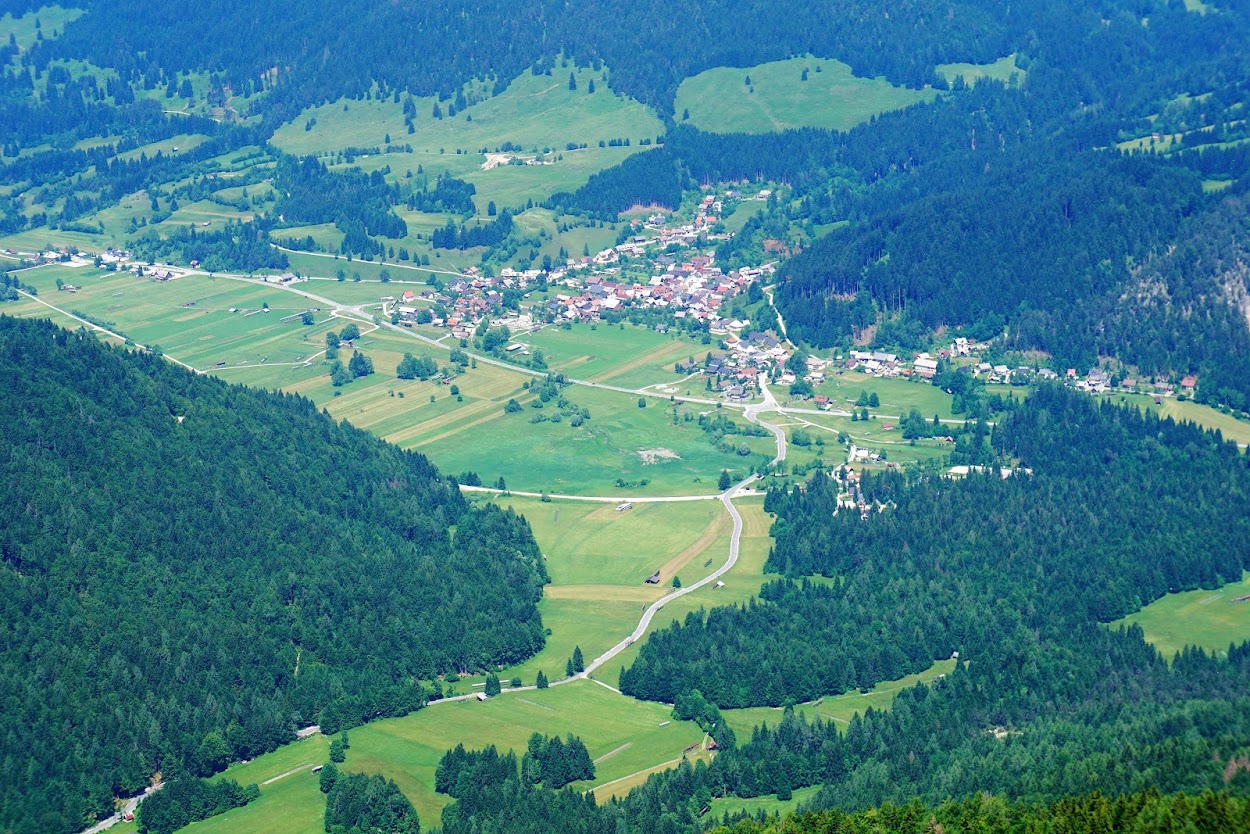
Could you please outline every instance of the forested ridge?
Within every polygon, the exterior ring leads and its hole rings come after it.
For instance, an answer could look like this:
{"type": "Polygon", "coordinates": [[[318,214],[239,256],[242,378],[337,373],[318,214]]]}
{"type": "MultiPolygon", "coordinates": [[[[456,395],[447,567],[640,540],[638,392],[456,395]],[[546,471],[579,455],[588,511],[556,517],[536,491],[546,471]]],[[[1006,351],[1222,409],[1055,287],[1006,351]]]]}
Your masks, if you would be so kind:
{"type": "Polygon", "coordinates": [[[0,535],[0,769],[0,829],[47,832],[78,830],[91,813],[107,814],[113,796],[138,792],[155,772],[208,774],[294,739],[295,728],[318,721],[328,731],[419,708],[432,694],[423,683],[439,673],[521,660],[541,648],[545,638],[536,608],[546,574],[527,522],[509,511],[468,508],[454,482],[441,478],[429,462],[319,413],[307,399],[252,390],[186,372],[153,355],[124,352],[42,322],[0,318],[0,396],[6,417],[0,483],[8,513],[0,535]]]}

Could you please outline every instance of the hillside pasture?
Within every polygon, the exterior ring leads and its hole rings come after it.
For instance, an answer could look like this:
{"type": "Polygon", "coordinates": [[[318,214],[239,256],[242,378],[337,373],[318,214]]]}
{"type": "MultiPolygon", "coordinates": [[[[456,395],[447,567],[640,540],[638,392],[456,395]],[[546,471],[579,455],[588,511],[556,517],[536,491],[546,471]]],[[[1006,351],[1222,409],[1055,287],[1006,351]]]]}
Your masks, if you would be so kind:
{"type": "MultiPolygon", "coordinates": [[[[763,511],[763,501],[757,497],[745,497],[734,502],[743,518],[743,529],[739,557],[733,568],[721,577],[724,586],[718,587],[712,583],[670,602],[654,617],[648,630],[648,634],[665,628],[694,611],[721,606],[745,604],[750,598],[757,595],[765,580],[764,567],[772,541],[769,532],[772,522],[771,516],[763,511]]],[[[646,637],[633,644],[594,674],[594,678],[616,686],[622,670],[635,662],[646,637]]],[[[723,546],[719,542],[706,552],[714,559],[709,571],[724,564],[729,538],[726,534],[723,546]]]]}
{"type": "Polygon", "coordinates": [[[1212,652],[1225,653],[1231,643],[1239,643],[1250,639],[1250,599],[1237,600],[1250,596],[1250,572],[1245,572],[1239,581],[1229,583],[1218,589],[1202,589],[1166,595],[1140,610],[1112,623],[1112,628],[1134,624],[1141,626],[1147,640],[1159,650],[1163,657],[1169,660],[1186,646],[1197,646],[1212,652]]]}
{"type": "Polygon", "coordinates": [[[109,272],[88,266],[64,274],[64,267],[46,267],[22,273],[26,282],[38,287],[41,298],[66,311],[80,311],[146,346],[158,346],[171,356],[198,369],[212,369],[222,362],[226,366],[301,363],[323,350],[325,331],[343,326],[331,321],[325,311],[317,314],[318,325],[307,327],[298,320],[282,322],[283,318],[308,310],[312,305],[276,287],[193,275],[164,283],[125,272],[109,272]],[[54,282],[59,278],[78,287],[77,293],[57,292],[54,282]],[[260,312],[267,302],[269,313],[260,312]]]}
{"type": "Polygon", "coordinates": [[[1018,84],[1022,85],[1028,75],[1016,65],[1016,57],[1014,53],[989,64],[955,63],[938,65],[936,69],[949,83],[954,83],[959,76],[970,86],[982,80],[990,80],[1009,83],[1014,75],[1018,84]]]}
{"type": "Polygon", "coordinates": [[[855,77],[849,65],[838,61],[807,56],[766,63],[748,68],[722,67],[707,70],[682,82],[677,92],[674,108],[675,119],[682,122],[684,113],[689,112],[689,123],[702,130],[719,133],[741,132],[766,133],[805,127],[847,130],[882,113],[934,99],[938,93],[932,89],[916,90],[895,86],[882,78],[871,79],[855,77]],[[805,68],[808,80],[801,80],[805,68]]]}
{"type": "Polygon", "coordinates": [[[415,151],[452,153],[457,150],[476,155],[484,148],[492,152],[508,143],[527,152],[536,149],[562,150],[569,142],[597,147],[599,141],[629,138],[633,148],[643,138],[653,139],[663,133],[662,122],[641,103],[613,93],[604,81],[605,71],[556,67],[551,75],[521,74],[499,95],[485,98],[453,116],[446,116],[451,101],[438,104],[444,118],[433,117],[435,98],[414,99],[416,110],[412,135],[405,129],[402,103],[386,100],[343,100],[309,109],[276,131],[271,141],[282,150],[296,154],[309,154],[354,147],[383,147],[387,133],[394,145],[411,145],[415,151]],[[570,71],[577,79],[577,90],[567,89],[570,71]],[[592,79],[596,85],[595,93],[587,92],[592,79]],[[311,129],[304,129],[314,119],[311,129]]]}
{"type": "Polygon", "coordinates": [[[1113,401],[1131,403],[1143,409],[1150,410],[1164,417],[1169,417],[1177,421],[1188,421],[1209,430],[1219,430],[1225,440],[1233,440],[1243,446],[1250,444],[1250,420],[1245,420],[1207,405],[1188,400],[1182,401],[1175,397],[1162,397],[1157,405],[1152,396],[1137,394],[1107,394],[1113,401]]]}
{"type": "Polygon", "coordinates": [[[692,722],[672,721],[668,706],[629,699],[587,680],[541,691],[509,692],[483,703],[475,700],[433,705],[403,718],[379,721],[351,731],[351,744],[343,770],[380,774],[395,781],[414,804],[425,825],[434,823],[450,798],[434,792],[434,771],[441,756],[460,742],[470,749],[494,745],[502,751],[512,750],[522,754],[532,733],[576,735],[584,742],[592,759],[600,759],[593,783],[575,783],[574,787],[593,787],[681,757],[684,747],[701,742],[704,733],[692,722]]]}
{"type": "MultiPolygon", "coordinates": [[[[670,591],[674,573],[689,585],[724,563],[728,553],[729,517],[717,501],[641,503],[626,511],[617,511],[617,504],[553,499],[548,501],[513,495],[488,495],[469,493],[472,498],[509,507],[526,516],[541,548],[552,583],[546,587],[539,609],[545,625],[552,631],[544,648],[535,657],[500,672],[501,679],[519,676],[525,684],[532,684],[539,669],[552,681],[564,676],[565,664],[576,645],[581,647],[587,662],[605,652],[633,630],[646,606],[670,591]],[[644,580],[658,569],[662,576],[659,585],[645,585],[644,580]]],[[[482,683],[482,676],[472,676],[469,683],[482,683]]]]}
{"type": "MultiPolygon", "coordinates": [[[[919,683],[929,683],[952,672],[957,661],[953,660],[938,661],[922,672],[891,681],[881,682],[866,693],[856,691],[825,697],[815,702],[796,706],[795,710],[811,721],[817,718],[834,722],[845,727],[854,715],[863,712],[870,707],[877,710],[889,709],[896,694],[919,683]]],[[[749,738],[753,728],[762,724],[776,726],[784,716],[781,708],[760,707],[752,708],[722,710],[722,715],[737,736],[749,738]]]]}
{"type": "Polygon", "coordinates": [[[0,18],[0,39],[6,43],[12,35],[18,47],[24,51],[30,49],[37,41],[40,34],[46,39],[54,38],[62,31],[65,25],[83,15],[85,10],[78,8],[65,8],[58,5],[49,5],[21,15],[15,15],[11,12],[5,12],[0,18]]]}

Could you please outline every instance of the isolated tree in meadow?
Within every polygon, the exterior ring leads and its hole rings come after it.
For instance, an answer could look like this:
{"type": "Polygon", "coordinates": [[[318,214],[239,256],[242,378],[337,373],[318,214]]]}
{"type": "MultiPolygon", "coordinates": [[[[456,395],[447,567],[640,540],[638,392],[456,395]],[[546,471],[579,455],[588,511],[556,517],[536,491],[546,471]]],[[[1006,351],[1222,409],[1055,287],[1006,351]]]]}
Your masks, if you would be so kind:
{"type": "Polygon", "coordinates": [[[497,481],[496,488],[501,491],[506,491],[507,489],[506,483],[504,477],[500,476],[497,481]]]}
{"type": "Polygon", "coordinates": [[[340,335],[332,331],[326,334],[326,344],[328,348],[338,348],[341,343],[340,335]]]}
{"type": "Polygon", "coordinates": [[[588,82],[588,86],[587,90],[588,94],[593,94],[595,91],[595,83],[593,79],[588,82]]]}
{"type": "Polygon", "coordinates": [[[571,660],[575,671],[579,673],[585,670],[584,661],[582,651],[579,645],[574,648],[571,660]]]}
{"type": "Polygon", "coordinates": [[[358,325],[354,323],[349,323],[339,332],[339,338],[343,341],[353,341],[360,337],[360,331],[358,325]]]}
{"type": "Polygon", "coordinates": [[[307,311],[301,314],[301,321],[304,326],[312,326],[315,322],[315,318],[313,312],[307,311]]]}
{"type": "Polygon", "coordinates": [[[352,377],[348,370],[339,359],[335,359],[332,363],[329,371],[332,384],[335,387],[340,387],[350,382],[352,377]]]}
{"type": "Polygon", "coordinates": [[[869,399],[868,394],[865,390],[861,390],[860,394],[855,403],[856,406],[859,407],[867,406],[869,403],[869,399]]]}
{"type": "MultiPolygon", "coordinates": [[[[388,269],[384,269],[380,271],[379,275],[381,283],[389,283],[391,279],[391,275],[388,269]]],[[[393,258],[393,251],[392,256],[393,258]]]]}
{"type": "Polygon", "coordinates": [[[732,483],[730,474],[727,470],[723,469],[718,480],[718,490],[723,491],[729,489],[732,483]]]}
{"type": "Polygon", "coordinates": [[[371,359],[361,352],[358,351],[354,353],[349,361],[348,369],[352,377],[362,377],[370,375],[375,371],[371,359]]]}
{"type": "Polygon", "coordinates": [[[566,677],[571,677],[575,674],[573,666],[572,660],[571,658],[566,661],[566,666],[565,671],[566,677]]]}
{"type": "Polygon", "coordinates": [[[493,673],[489,673],[486,677],[484,692],[489,698],[500,694],[501,690],[501,684],[498,676],[493,673]]]}
{"type": "Polygon", "coordinates": [[[549,685],[548,680],[544,672],[540,670],[537,674],[536,681],[536,688],[540,690],[547,689],[549,685]]]}
{"type": "Polygon", "coordinates": [[[571,91],[575,91],[577,88],[577,84],[575,74],[572,72],[570,72],[568,83],[568,89],[571,91]]]}
{"type": "Polygon", "coordinates": [[[880,406],[880,401],[877,393],[874,392],[869,395],[868,402],[868,407],[876,408],[880,406]]]}

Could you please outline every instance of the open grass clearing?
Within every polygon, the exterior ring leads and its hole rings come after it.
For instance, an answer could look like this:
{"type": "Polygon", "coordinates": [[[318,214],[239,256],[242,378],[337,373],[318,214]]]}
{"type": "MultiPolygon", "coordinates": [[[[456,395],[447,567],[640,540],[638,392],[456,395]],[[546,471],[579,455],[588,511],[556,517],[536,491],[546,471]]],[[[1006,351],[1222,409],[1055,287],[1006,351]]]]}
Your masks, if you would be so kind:
{"type": "MultiPolygon", "coordinates": [[[[740,498],[734,502],[743,518],[743,529],[738,562],[719,580],[725,583],[722,588],[713,583],[668,603],[652,620],[648,634],[666,628],[675,621],[684,619],[689,612],[720,606],[744,604],[752,597],[757,595],[765,580],[763,568],[773,541],[769,535],[772,519],[763,509],[762,497],[740,498]]],[[[595,673],[593,677],[614,686],[618,683],[621,671],[635,661],[645,640],[644,636],[595,673]]],[[[724,550],[711,550],[707,553],[716,557],[709,569],[716,568],[723,564],[727,555],[728,535],[724,539],[724,550]]]]}
{"type": "Polygon", "coordinates": [[[492,498],[502,506],[510,506],[526,516],[547,560],[547,565],[554,586],[616,585],[631,589],[647,589],[643,582],[651,574],[698,544],[696,555],[712,558],[717,566],[725,561],[725,554],[710,552],[710,543],[725,530],[729,517],[718,501],[705,501],[640,503],[625,511],[618,511],[616,504],[553,500],[549,502],[517,496],[492,498]]]}
{"type": "MultiPolygon", "coordinates": [[[[854,691],[838,695],[824,697],[816,702],[796,706],[795,711],[806,716],[809,721],[819,718],[845,726],[855,714],[861,713],[870,707],[879,710],[888,709],[897,693],[918,683],[929,683],[953,671],[956,661],[952,660],[936,661],[932,666],[922,672],[906,676],[897,680],[881,682],[866,694],[854,691]]],[[[729,725],[740,737],[749,738],[753,727],[763,724],[777,725],[783,716],[783,709],[768,707],[723,710],[722,714],[729,725]]]]}
{"type": "Polygon", "coordinates": [[[445,117],[434,118],[434,98],[413,99],[416,107],[412,135],[405,129],[402,104],[389,100],[339,101],[306,110],[291,122],[276,130],[272,142],[288,153],[305,154],[355,147],[383,146],[388,133],[393,144],[410,145],[417,151],[462,150],[476,154],[483,148],[493,151],[509,142],[527,152],[534,148],[562,149],[571,142],[596,147],[599,141],[629,138],[633,147],[642,139],[663,135],[663,124],[645,105],[612,92],[604,81],[606,72],[557,66],[551,75],[534,75],[528,71],[512,81],[500,95],[486,98],[451,117],[447,116],[449,101],[438,105],[445,117]],[[569,90],[568,79],[571,71],[577,79],[577,89],[569,90]],[[594,94],[588,91],[592,79],[596,87],[594,94]]]}
{"type": "Polygon", "coordinates": [[[24,51],[30,49],[37,41],[40,34],[46,39],[57,37],[63,30],[65,25],[82,16],[86,10],[78,8],[65,8],[58,5],[49,5],[21,15],[15,15],[11,12],[5,12],[0,18],[0,40],[7,44],[12,34],[20,50],[24,51]]]}
{"type": "Polygon", "coordinates": [[[56,230],[44,226],[38,228],[0,237],[0,249],[11,248],[19,252],[36,252],[52,250],[61,251],[73,247],[88,252],[102,252],[113,242],[105,236],[70,231],[56,230]]]}
{"type": "Polygon", "coordinates": [[[170,138],[150,143],[117,155],[117,159],[125,161],[138,160],[142,155],[150,159],[158,153],[169,156],[188,151],[208,141],[209,137],[203,134],[181,134],[170,138]]]}
{"type": "Polygon", "coordinates": [[[1163,397],[1157,405],[1151,395],[1131,394],[1107,394],[1113,401],[1136,404],[1139,408],[1153,411],[1162,416],[1168,416],[1179,422],[1188,421],[1210,430],[1219,430],[1226,440],[1233,440],[1242,445],[1250,444],[1250,421],[1241,419],[1212,407],[1197,403],[1191,400],[1182,401],[1174,397],[1163,397]]]}
{"type": "MultiPolygon", "coordinates": [[[[372,359],[377,373],[335,389],[320,362],[327,330],[340,330],[348,320],[318,312],[315,326],[304,326],[293,317],[317,304],[276,286],[194,275],[165,283],[86,267],[69,271],[58,265],[22,273],[47,298],[66,311],[78,310],[145,345],[158,346],[173,358],[237,381],[284,389],[308,396],[333,414],[389,440],[429,455],[445,472],[477,471],[488,484],[503,476],[514,489],[576,494],[695,494],[713,492],[720,469],[743,471],[769,455],[767,439],[747,438],[745,456],[716,448],[697,424],[692,407],[667,408],[664,402],[651,400],[641,409],[632,395],[577,386],[565,389],[565,397],[591,412],[591,419],[576,429],[569,421],[530,423],[539,410],[526,407],[520,414],[506,414],[502,407],[512,397],[527,403],[533,399],[521,387],[527,375],[483,363],[456,379],[459,399],[443,384],[395,379],[394,372],[404,353],[428,354],[445,364],[446,354],[402,333],[386,329],[368,331],[356,345],[372,359]],[[77,293],[56,293],[55,280],[60,275],[81,288],[77,293]],[[277,366],[286,370],[251,371],[252,366],[277,366]]],[[[664,338],[640,329],[636,333],[658,346],[664,338]]],[[[605,370],[625,358],[615,354],[599,364],[605,370]]],[[[554,404],[540,413],[554,413],[554,404]]]]}
{"type": "Polygon", "coordinates": [[[1136,623],[1143,629],[1146,639],[1168,660],[1186,646],[1197,646],[1213,652],[1225,653],[1231,643],[1240,643],[1250,638],[1250,599],[1236,600],[1250,596],[1250,572],[1245,572],[1241,579],[1214,590],[1202,589],[1167,595],[1138,611],[1112,623],[1112,628],[1136,623]]]}
{"type": "Polygon", "coordinates": [[[727,814],[734,815],[745,813],[753,817],[761,813],[768,815],[785,815],[793,812],[799,804],[808,801],[820,790],[820,785],[793,790],[791,799],[787,801],[780,800],[774,795],[768,795],[746,799],[736,797],[716,798],[712,799],[710,816],[720,817],[727,814]]]}
{"type": "Polygon", "coordinates": [[[691,339],[658,333],[651,329],[630,324],[612,325],[573,324],[568,330],[558,326],[548,327],[523,337],[520,341],[542,350],[549,366],[574,378],[626,387],[632,382],[640,387],[658,383],[675,381],[679,378],[672,368],[674,364],[707,349],[691,339]]]}
{"type": "Polygon", "coordinates": [[[574,787],[586,788],[612,781],[680,757],[684,748],[703,739],[703,732],[693,723],[672,720],[667,706],[626,698],[587,680],[541,691],[504,694],[483,703],[474,700],[435,705],[403,718],[379,721],[351,731],[351,744],[343,770],[381,774],[395,781],[414,804],[423,821],[431,825],[451,799],[433,792],[434,770],[443,754],[460,742],[471,749],[494,744],[498,749],[523,753],[531,733],[579,735],[594,760],[616,751],[597,765],[593,783],[576,783],[574,787]]]}
{"type": "MultiPolygon", "coordinates": [[[[260,788],[261,796],[247,805],[190,825],[180,830],[186,834],[241,834],[248,831],[257,834],[322,834],[324,827],[325,797],[319,789],[319,776],[306,769],[260,788]]],[[[322,752],[320,764],[328,760],[328,752],[322,752]]]]}
{"type": "Polygon", "coordinates": [[[677,92],[674,108],[675,118],[681,121],[685,112],[689,113],[689,122],[702,130],[721,133],[736,132],[765,133],[810,126],[845,131],[879,114],[936,98],[937,92],[931,89],[917,90],[894,86],[882,78],[856,78],[848,65],[838,61],[807,56],[772,62],[747,68],[721,67],[707,70],[682,82],[677,92]]]}
{"type": "Polygon", "coordinates": [[[476,420],[435,427],[415,427],[396,441],[427,454],[446,471],[476,470],[487,484],[502,476],[513,489],[577,495],[688,495],[714,492],[718,474],[724,468],[741,471],[764,461],[766,449],[747,444],[748,456],[719,450],[697,424],[693,407],[680,406],[676,423],[663,402],[650,401],[641,409],[634,395],[573,385],[562,392],[573,404],[590,410],[591,418],[577,428],[568,421],[531,423],[532,415],[553,413],[553,406],[539,411],[525,406],[520,413],[506,414],[502,407],[508,395],[493,408],[475,414],[476,420]]]}
{"type": "MultiPolygon", "coordinates": [[[[952,396],[926,381],[911,381],[870,376],[856,371],[845,371],[840,374],[831,375],[814,387],[816,393],[828,396],[834,408],[844,410],[853,408],[861,392],[878,395],[880,405],[870,409],[870,413],[902,417],[907,415],[912,407],[917,408],[926,419],[930,419],[936,414],[942,420],[961,418],[951,411],[953,400],[952,396]]],[[[790,404],[799,407],[814,408],[809,400],[806,404],[796,402],[790,404]]],[[[784,399],[779,390],[777,399],[784,399]]]]}
{"type": "Polygon", "coordinates": [[[1022,85],[1028,73],[1016,66],[1016,56],[1014,53],[989,64],[955,63],[938,65],[936,69],[950,84],[961,76],[968,85],[972,85],[984,79],[1010,83],[1012,76],[1016,76],[1017,82],[1022,85]]]}
{"type": "Polygon", "coordinates": [[[39,289],[40,297],[67,311],[78,310],[147,346],[158,346],[172,357],[199,369],[213,369],[219,362],[229,366],[301,362],[324,348],[324,332],[342,327],[322,310],[314,327],[303,326],[299,320],[280,321],[309,309],[313,304],[275,287],[193,275],[163,283],[124,272],[109,272],[88,266],[66,273],[64,266],[42,268],[23,273],[25,280],[39,289]],[[55,282],[58,278],[79,288],[75,293],[57,292],[55,282]],[[269,313],[261,312],[264,304],[269,304],[269,313]]]}
{"type": "MultiPolygon", "coordinates": [[[[587,660],[597,657],[633,630],[646,607],[671,590],[672,570],[679,561],[686,564],[678,571],[684,583],[692,583],[723,564],[728,554],[729,516],[718,502],[642,503],[619,513],[614,503],[595,503],[554,499],[548,502],[520,496],[481,496],[477,500],[495,502],[525,515],[542,550],[553,583],[546,587],[539,611],[550,634],[545,648],[535,657],[500,672],[502,680],[519,676],[524,684],[532,684],[539,669],[552,681],[564,676],[565,663],[578,645],[587,660]],[[663,579],[659,585],[647,585],[643,581],[659,568],[663,579]]],[[[459,685],[461,692],[484,678],[475,675],[459,685]]]]}

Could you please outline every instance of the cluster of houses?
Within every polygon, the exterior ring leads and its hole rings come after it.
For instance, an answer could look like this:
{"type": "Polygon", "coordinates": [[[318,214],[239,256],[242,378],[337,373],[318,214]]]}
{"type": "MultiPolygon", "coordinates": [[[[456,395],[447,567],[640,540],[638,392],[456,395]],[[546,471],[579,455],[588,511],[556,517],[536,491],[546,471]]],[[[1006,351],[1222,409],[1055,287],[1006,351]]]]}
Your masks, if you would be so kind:
{"type": "Polygon", "coordinates": [[[679,262],[666,254],[656,258],[653,264],[659,271],[644,282],[620,279],[619,275],[599,272],[583,276],[551,275],[552,283],[570,291],[558,293],[548,304],[548,311],[555,321],[597,321],[606,313],[624,308],[639,307],[670,312],[675,319],[692,319],[707,323],[712,332],[717,335],[730,333],[732,324],[717,313],[726,302],[745,290],[753,280],[772,269],[745,269],[725,273],[713,263],[711,254],[698,256],[679,262]]]}
{"type": "MultiPolygon", "coordinates": [[[[701,365],[693,361],[678,363],[676,370],[680,373],[695,373],[701,371],[707,376],[711,387],[731,400],[740,401],[749,399],[758,392],[758,378],[769,376],[775,368],[783,368],[790,355],[790,351],[774,337],[765,333],[751,332],[743,336],[729,335],[723,340],[728,350],[722,352],[709,354],[701,365]]],[[[745,327],[750,323],[738,323],[745,327]]]]}

